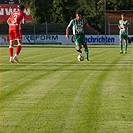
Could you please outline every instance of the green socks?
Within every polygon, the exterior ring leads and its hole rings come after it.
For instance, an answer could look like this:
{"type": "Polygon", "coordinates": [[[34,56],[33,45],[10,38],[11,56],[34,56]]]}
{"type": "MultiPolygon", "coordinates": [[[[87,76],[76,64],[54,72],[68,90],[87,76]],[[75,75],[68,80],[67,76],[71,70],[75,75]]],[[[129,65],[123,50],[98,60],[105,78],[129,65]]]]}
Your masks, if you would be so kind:
{"type": "MultiPolygon", "coordinates": [[[[120,53],[123,53],[123,46],[124,45],[120,44],[120,53]]],[[[127,44],[125,44],[124,47],[124,53],[128,52],[127,51],[127,44]]]]}
{"type": "Polygon", "coordinates": [[[87,49],[86,47],[85,52],[86,59],[89,59],[89,55],[88,48],[87,49]]]}
{"type": "Polygon", "coordinates": [[[120,52],[123,52],[123,46],[124,45],[120,44],[120,52]]]}
{"type": "Polygon", "coordinates": [[[127,51],[127,44],[125,44],[125,48],[124,49],[126,53],[127,51]]]}

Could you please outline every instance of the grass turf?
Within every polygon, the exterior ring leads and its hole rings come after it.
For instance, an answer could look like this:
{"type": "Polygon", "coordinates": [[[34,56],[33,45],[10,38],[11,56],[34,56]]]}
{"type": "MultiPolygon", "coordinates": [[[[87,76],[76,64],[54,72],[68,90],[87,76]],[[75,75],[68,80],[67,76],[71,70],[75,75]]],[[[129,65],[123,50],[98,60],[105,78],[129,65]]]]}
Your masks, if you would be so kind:
{"type": "Polygon", "coordinates": [[[133,94],[132,90],[133,78],[132,72],[133,56],[132,46],[129,46],[127,54],[119,55],[119,46],[89,46],[90,58],[89,62],[86,61],[80,62],[76,59],[78,54],[75,50],[73,46],[66,46],[48,45],[42,46],[24,46],[19,57],[20,64],[15,63],[11,64],[9,62],[8,47],[0,47],[1,54],[0,73],[1,80],[0,101],[0,132],[3,133],[132,133],[132,118],[133,110],[132,106],[133,102],[132,100],[133,94]]]}

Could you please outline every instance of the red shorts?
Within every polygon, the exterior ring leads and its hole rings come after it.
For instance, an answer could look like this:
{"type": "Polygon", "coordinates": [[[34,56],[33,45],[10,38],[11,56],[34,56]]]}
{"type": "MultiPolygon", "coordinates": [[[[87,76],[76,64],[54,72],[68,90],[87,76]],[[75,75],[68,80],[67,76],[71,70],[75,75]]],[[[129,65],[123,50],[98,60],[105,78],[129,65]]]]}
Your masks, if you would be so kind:
{"type": "Polygon", "coordinates": [[[9,30],[9,40],[17,40],[21,39],[22,35],[22,32],[18,30],[9,30]]]}

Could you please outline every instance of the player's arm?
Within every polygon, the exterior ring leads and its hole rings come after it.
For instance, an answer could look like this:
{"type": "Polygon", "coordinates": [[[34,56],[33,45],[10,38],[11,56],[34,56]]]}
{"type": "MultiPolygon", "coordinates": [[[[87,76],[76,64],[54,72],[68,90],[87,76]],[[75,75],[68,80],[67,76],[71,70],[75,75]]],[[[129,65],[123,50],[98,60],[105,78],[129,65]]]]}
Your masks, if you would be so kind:
{"type": "Polygon", "coordinates": [[[66,29],[66,38],[68,39],[69,38],[69,34],[70,28],[68,26],[66,29]]]}
{"type": "Polygon", "coordinates": [[[66,38],[68,39],[69,38],[69,34],[70,28],[73,24],[73,20],[71,20],[66,29],[66,38]]]}
{"type": "Polygon", "coordinates": [[[26,22],[26,14],[24,14],[23,17],[22,21],[22,25],[24,25],[26,22]]]}
{"type": "Polygon", "coordinates": [[[24,25],[26,22],[24,18],[22,21],[22,25],[24,25]]]}
{"type": "Polygon", "coordinates": [[[119,27],[117,28],[122,29],[120,25],[117,26],[119,27]]]}
{"type": "Polygon", "coordinates": [[[90,30],[97,32],[95,33],[99,34],[99,32],[95,30],[93,30],[95,29],[90,26],[89,25],[86,21],[85,26],[85,27],[89,29],[89,30],[92,29],[90,30]]]}
{"type": "Polygon", "coordinates": [[[120,21],[119,20],[118,27],[119,29],[123,29],[121,27],[120,21]]]}
{"type": "Polygon", "coordinates": [[[89,25],[86,21],[85,26],[86,28],[94,30],[90,25],[89,27],[89,25]]]}
{"type": "Polygon", "coordinates": [[[127,19],[126,22],[126,26],[131,26],[131,24],[127,19]]]}
{"type": "Polygon", "coordinates": [[[9,26],[11,23],[12,22],[10,18],[8,18],[7,23],[9,26]]]}
{"type": "Polygon", "coordinates": [[[89,28],[89,24],[87,23],[85,23],[85,27],[88,28],[89,28]]]}
{"type": "Polygon", "coordinates": [[[22,20],[21,23],[21,29],[22,29],[26,22],[26,15],[24,15],[22,20]]]}
{"type": "Polygon", "coordinates": [[[23,26],[26,22],[26,14],[24,14],[22,21],[23,26]]]}
{"type": "Polygon", "coordinates": [[[21,25],[21,29],[23,27],[26,22],[25,19],[23,19],[21,25]]]}
{"type": "Polygon", "coordinates": [[[119,30],[120,29],[123,29],[124,27],[124,25],[120,26],[122,25],[118,25],[119,30]]]}

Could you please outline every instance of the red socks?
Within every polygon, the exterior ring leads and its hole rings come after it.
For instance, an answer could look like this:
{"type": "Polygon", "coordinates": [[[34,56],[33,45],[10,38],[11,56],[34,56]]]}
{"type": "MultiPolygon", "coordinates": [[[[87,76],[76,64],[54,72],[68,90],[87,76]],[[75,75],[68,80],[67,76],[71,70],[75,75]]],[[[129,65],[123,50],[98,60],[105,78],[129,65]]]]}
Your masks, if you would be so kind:
{"type": "MultiPolygon", "coordinates": [[[[22,48],[22,46],[21,45],[17,45],[16,49],[16,53],[18,56],[20,52],[22,48]]],[[[13,46],[9,46],[9,53],[10,57],[13,57],[13,46]]]]}
{"type": "Polygon", "coordinates": [[[16,53],[18,56],[20,52],[22,48],[22,46],[21,45],[17,45],[16,49],[16,53]]]}
{"type": "Polygon", "coordinates": [[[9,46],[9,51],[10,57],[13,57],[13,46],[9,46]]]}

